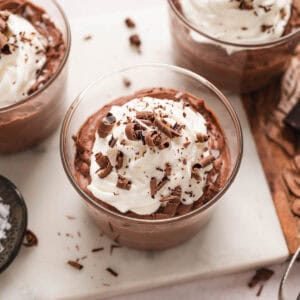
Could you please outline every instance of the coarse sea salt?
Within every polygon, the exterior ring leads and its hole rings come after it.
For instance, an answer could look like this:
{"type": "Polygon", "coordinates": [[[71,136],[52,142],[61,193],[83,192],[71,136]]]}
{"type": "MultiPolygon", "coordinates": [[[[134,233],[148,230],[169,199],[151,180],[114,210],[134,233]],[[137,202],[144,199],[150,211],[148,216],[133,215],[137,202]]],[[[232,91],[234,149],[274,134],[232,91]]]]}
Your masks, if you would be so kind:
{"type": "Polygon", "coordinates": [[[11,224],[9,223],[9,219],[10,209],[9,205],[2,203],[3,200],[0,196],[0,253],[4,250],[4,246],[1,244],[1,240],[3,240],[7,238],[7,231],[11,228],[11,224]]]}

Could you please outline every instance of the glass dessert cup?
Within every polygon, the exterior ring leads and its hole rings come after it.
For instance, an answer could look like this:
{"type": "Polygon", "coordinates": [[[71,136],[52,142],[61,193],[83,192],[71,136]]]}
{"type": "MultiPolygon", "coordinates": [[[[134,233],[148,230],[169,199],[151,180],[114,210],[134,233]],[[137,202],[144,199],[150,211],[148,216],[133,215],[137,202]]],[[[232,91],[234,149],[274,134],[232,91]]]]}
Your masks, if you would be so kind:
{"type": "Polygon", "coordinates": [[[246,45],[226,42],[212,37],[200,31],[187,20],[179,10],[176,4],[179,0],[168,0],[170,28],[172,38],[174,59],[178,65],[189,69],[205,77],[220,88],[229,91],[245,93],[260,89],[273,81],[285,72],[300,40],[300,30],[298,29],[274,41],[266,43],[246,45]]]}
{"type": "Polygon", "coordinates": [[[54,0],[33,0],[35,4],[45,9],[50,18],[61,32],[65,43],[65,51],[64,56],[58,68],[52,77],[37,91],[18,102],[8,106],[0,107],[0,153],[12,153],[24,150],[39,143],[49,136],[59,125],[65,111],[65,98],[67,75],[67,63],[69,55],[71,42],[71,34],[70,27],[65,14],[59,4],[54,0]]]}
{"type": "MultiPolygon", "coordinates": [[[[107,236],[123,245],[139,249],[155,250],[168,248],[179,244],[194,236],[208,221],[216,205],[233,181],[238,171],[242,155],[242,133],[238,118],[230,103],[221,92],[205,79],[190,71],[174,66],[155,64],[149,64],[130,67],[100,78],[83,91],[76,99],[69,109],[64,120],[61,133],[60,148],[63,165],[68,177],[75,189],[80,195],[87,207],[89,212],[101,229],[107,236]],[[148,220],[129,217],[112,210],[87,194],[80,186],[75,176],[74,158],[76,150],[72,136],[76,134],[88,117],[113,100],[122,96],[131,94],[139,90],[154,87],[173,88],[190,93],[204,99],[209,107],[214,111],[227,138],[231,157],[231,164],[228,178],[221,191],[203,206],[184,215],[172,218],[160,220],[148,220]],[[132,82],[129,88],[124,85],[124,77],[132,82]]],[[[143,194],[140,199],[143,201],[143,194]]]]}

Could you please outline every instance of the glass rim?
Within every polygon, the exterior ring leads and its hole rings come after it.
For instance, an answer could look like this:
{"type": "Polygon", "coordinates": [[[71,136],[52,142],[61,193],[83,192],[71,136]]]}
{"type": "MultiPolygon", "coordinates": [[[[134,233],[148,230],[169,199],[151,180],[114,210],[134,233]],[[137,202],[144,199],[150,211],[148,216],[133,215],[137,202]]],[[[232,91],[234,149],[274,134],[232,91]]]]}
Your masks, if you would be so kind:
{"type": "Polygon", "coordinates": [[[57,1],[58,0],[50,0],[54,5],[56,7],[62,18],[65,26],[66,28],[66,50],[64,54],[64,56],[58,68],[51,78],[39,89],[33,93],[27,96],[21,100],[15,103],[1,107],[0,108],[0,113],[16,108],[26,103],[32,99],[36,96],[40,94],[50,86],[55,80],[59,75],[64,68],[68,59],[70,53],[71,43],[71,30],[69,22],[65,13],[62,7],[57,1]]]}
{"type": "Polygon", "coordinates": [[[138,64],[120,69],[99,77],[85,88],[74,100],[68,109],[62,124],[60,135],[60,154],[63,166],[64,169],[68,178],[75,189],[83,199],[98,210],[99,209],[104,211],[110,215],[129,221],[137,223],[162,224],[176,221],[188,218],[198,214],[207,209],[219,200],[224,194],[234,181],[240,167],[243,151],[243,135],[241,125],[239,119],[235,110],[230,102],[221,91],[205,78],[193,72],[183,68],[167,64],[153,63],[149,63],[145,64],[138,64]],[[230,174],[221,190],[212,198],[202,206],[183,215],[159,220],[149,220],[131,217],[122,214],[105,207],[95,200],[82,190],[74,176],[72,170],[69,168],[67,155],[65,150],[67,141],[66,139],[70,123],[74,113],[77,109],[78,106],[84,99],[85,94],[94,86],[99,82],[112,76],[118,74],[137,68],[161,68],[166,69],[191,77],[199,82],[215,94],[224,105],[229,113],[234,125],[236,132],[238,151],[235,163],[230,174]]]}
{"type": "Polygon", "coordinates": [[[170,7],[175,14],[180,20],[183,24],[199,34],[212,41],[229,46],[242,48],[255,49],[261,49],[273,46],[280,45],[288,41],[293,37],[300,33],[300,28],[288,34],[274,40],[270,42],[260,43],[248,43],[250,44],[237,43],[226,41],[213,37],[206,33],[200,30],[188,20],[186,18],[177,8],[173,1],[174,0],[168,0],[169,7],[170,7]]]}

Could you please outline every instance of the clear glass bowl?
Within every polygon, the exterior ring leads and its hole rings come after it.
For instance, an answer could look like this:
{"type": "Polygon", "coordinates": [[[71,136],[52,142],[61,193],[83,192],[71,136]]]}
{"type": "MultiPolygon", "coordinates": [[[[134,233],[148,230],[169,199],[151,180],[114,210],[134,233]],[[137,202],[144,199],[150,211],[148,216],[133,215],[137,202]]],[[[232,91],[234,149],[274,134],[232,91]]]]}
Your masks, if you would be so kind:
{"type": "Polygon", "coordinates": [[[70,27],[65,14],[59,4],[54,0],[34,0],[34,3],[44,8],[51,19],[62,32],[66,47],[66,51],[63,59],[58,69],[51,79],[40,89],[31,95],[12,105],[0,108],[0,153],[11,153],[23,150],[39,143],[51,134],[59,125],[65,111],[66,105],[65,97],[67,76],[67,63],[69,55],[71,42],[71,34],[70,27]]]}
{"type": "Polygon", "coordinates": [[[155,64],[149,64],[130,67],[102,77],[88,87],[78,96],[69,109],[64,120],[61,134],[60,149],[63,166],[70,181],[83,200],[92,216],[105,234],[113,240],[117,239],[120,244],[139,249],[165,249],[181,243],[194,236],[209,219],[216,205],[233,181],[238,171],[242,156],[242,132],[238,118],[231,104],[220,91],[205,79],[190,71],[174,66],[155,64]],[[79,186],[74,174],[74,165],[75,147],[72,136],[76,134],[88,117],[113,100],[122,96],[131,94],[138,90],[153,87],[173,88],[187,92],[204,99],[209,107],[214,111],[227,138],[231,156],[231,165],[228,179],[222,190],[205,205],[184,215],[164,220],[147,220],[131,218],[112,211],[91,197],[79,186]],[[125,77],[133,82],[130,87],[125,87],[123,81],[125,77]]]}
{"type": "Polygon", "coordinates": [[[172,36],[174,58],[176,63],[197,73],[204,76],[219,87],[225,90],[244,93],[260,89],[282,75],[287,68],[291,59],[300,40],[300,30],[297,30],[275,41],[267,43],[246,45],[226,42],[209,36],[199,30],[184,17],[180,10],[180,0],[168,0],[171,36],[172,36]]]}

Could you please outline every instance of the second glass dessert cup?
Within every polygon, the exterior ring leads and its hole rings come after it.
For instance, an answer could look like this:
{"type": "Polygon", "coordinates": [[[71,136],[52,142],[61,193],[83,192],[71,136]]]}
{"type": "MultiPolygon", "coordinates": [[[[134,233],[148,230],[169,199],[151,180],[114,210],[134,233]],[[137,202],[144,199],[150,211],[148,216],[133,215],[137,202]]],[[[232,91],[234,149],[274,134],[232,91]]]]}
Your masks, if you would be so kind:
{"type": "MultiPolygon", "coordinates": [[[[220,91],[204,78],[187,70],[173,66],[156,64],[149,64],[130,67],[102,77],[92,84],[78,96],[69,109],[65,117],[61,133],[60,149],[63,165],[67,175],[74,188],[80,195],[87,207],[90,214],[105,234],[123,245],[139,249],[155,250],[168,248],[179,244],[194,236],[209,220],[216,206],[235,178],[239,168],[242,156],[242,132],[238,118],[231,104],[220,91]],[[154,87],[172,88],[187,92],[205,100],[208,106],[217,116],[227,138],[231,159],[230,172],[227,180],[221,191],[201,207],[181,216],[160,220],[146,220],[129,217],[110,209],[99,201],[87,194],[79,184],[75,175],[74,159],[76,150],[72,136],[76,135],[82,124],[86,121],[88,117],[113,100],[123,96],[132,94],[136,91],[154,87]],[[131,81],[130,87],[124,85],[124,78],[131,81]]],[[[143,194],[140,199],[143,201],[143,194]]]]}

